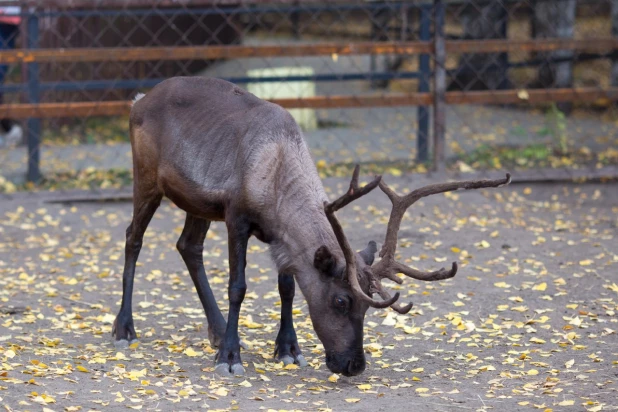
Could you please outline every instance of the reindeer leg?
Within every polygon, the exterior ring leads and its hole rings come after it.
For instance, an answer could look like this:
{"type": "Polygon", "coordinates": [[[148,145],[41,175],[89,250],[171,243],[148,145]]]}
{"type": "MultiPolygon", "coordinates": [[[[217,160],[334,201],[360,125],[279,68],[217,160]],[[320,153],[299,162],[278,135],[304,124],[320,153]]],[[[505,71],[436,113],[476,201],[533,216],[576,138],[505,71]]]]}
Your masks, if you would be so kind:
{"type": "Polygon", "coordinates": [[[278,278],[278,288],[282,303],[281,310],[281,323],[275,346],[275,357],[286,365],[295,363],[302,367],[307,366],[307,362],[302,354],[297,340],[297,336],[294,328],[293,321],[292,306],[295,293],[295,284],[293,276],[279,273],[278,278]]]}
{"type": "Polygon", "coordinates": [[[185,263],[205,311],[208,322],[208,337],[213,347],[219,347],[224,337],[226,328],[226,322],[218,306],[207,278],[205,272],[202,253],[205,238],[210,226],[210,221],[187,214],[183,231],[177,243],[177,248],[185,263]]]}
{"type": "Polygon", "coordinates": [[[143,236],[152,217],[160,204],[162,195],[156,194],[146,197],[136,192],[134,202],[134,213],[132,221],[126,231],[125,258],[125,262],[123,274],[123,293],[121,307],[119,312],[114,322],[112,330],[112,335],[114,339],[114,345],[119,348],[125,348],[138,340],[135,332],[132,314],[132,294],[136,263],[141,249],[143,236]]]}
{"type": "Polygon", "coordinates": [[[238,324],[241,305],[244,299],[246,290],[245,274],[247,246],[250,233],[250,224],[244,217],[229,213],[226,217],[226,223],[228,231],[229,262],[230,270],[230,276],[228,288],[229,308],[228,320],[225,335],[216,358],[216,365],[215,372],[221,375],[241,375],[245,373],[241,362],[240,351],[240,341],[238,333],[238,324]]]}

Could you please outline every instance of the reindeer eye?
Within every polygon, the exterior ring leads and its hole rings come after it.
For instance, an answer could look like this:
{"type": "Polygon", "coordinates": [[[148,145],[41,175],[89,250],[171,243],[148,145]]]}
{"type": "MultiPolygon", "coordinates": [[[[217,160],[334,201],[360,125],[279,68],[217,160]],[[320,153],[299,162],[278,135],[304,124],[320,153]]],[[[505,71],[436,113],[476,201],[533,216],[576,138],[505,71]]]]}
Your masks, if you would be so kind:
{"type": "Polygon", "coordinates": [[[334,304],[335,308],[339,310],[343,313],[346,313],[349,305],[349,300],[344,297],[338,296],[337,295],[334,299],[334,304]]]}

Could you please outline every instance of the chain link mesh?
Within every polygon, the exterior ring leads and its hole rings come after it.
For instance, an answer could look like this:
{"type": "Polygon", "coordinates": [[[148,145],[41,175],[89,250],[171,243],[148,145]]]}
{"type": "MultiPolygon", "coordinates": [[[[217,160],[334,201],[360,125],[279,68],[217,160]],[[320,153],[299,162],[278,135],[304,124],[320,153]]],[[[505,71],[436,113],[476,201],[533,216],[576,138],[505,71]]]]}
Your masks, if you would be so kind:
{"type": "Polygon", "coordinates": [[[130,183],[131,160],[128,139],[128,101],[139,92],[144,92],[171,76],[212,76],[229,80],[264,98],[286,103],[299,122],[322,174],[336,173],[337,167],[359,162],[396,174],[403,170],[424,170],[431,167],[435,119],[445,119],[444,163],[446,168],[464,172],[490,168],[567,167],[583,163],[604,166],[618,163],[613,102],[617,96],[618,66],[614,50],[618,31],[618,0],[556,0],[350,1],[212,1],[72,0],[0,1],[0,77],[1,83],[0,191],[12,191],[28,179],[44,179],[41,187],[98,188],[130,183]],[[436,15],[444,12],[445,60],[435,58],[436,15]],[[436,69],[446,70],[446,84],[436,85],[436,69]],[[23,139],[15,132],[14,125],[23,128],[23,139]],[[445,88],[444,101],[435,91],[445,88]]]}

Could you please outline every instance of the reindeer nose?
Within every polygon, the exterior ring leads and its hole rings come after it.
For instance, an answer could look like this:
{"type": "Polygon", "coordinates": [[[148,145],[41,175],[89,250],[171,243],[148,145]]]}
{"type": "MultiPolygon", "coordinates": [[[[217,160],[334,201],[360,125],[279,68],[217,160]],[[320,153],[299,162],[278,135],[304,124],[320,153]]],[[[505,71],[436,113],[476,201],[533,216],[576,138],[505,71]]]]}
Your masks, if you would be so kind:
{"type": "Polygon", "coordinates": [[[365,363],[364,357],[360,359],[355,359],[349,362],[347,368],[347,375],[349,376],[353,376],[361,374],[365,369],[366,364],[365,363]]]}

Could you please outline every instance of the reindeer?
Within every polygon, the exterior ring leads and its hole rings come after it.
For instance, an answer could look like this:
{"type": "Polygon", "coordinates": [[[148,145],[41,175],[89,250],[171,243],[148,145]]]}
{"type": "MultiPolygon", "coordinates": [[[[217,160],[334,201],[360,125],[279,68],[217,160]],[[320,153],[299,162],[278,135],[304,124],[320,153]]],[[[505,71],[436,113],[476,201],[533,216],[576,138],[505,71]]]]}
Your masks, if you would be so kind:
{"type": "Polygon", "coordinates": [[[292,307],[296,281],[307,301],[313,326],[325,349],[327,366],[332,372],[350,376],[360,374],[365,368],[363,345],[363,322],[367,308],[392,308],[402,314],[407,313],[413,305],[398,306],[399,292],[391,296],[380,283],[383,277],[402,284],[398,274],[425,281],[437,281],[455,276],[458,265],[432,272],[422,272],[395,261],[398,231],[405,211],[421,197],[454,190],[496,187],[510,183],[510,178],[429,185],[402,197],[396,194],[379,176],[362,188],[358,187],[359,167],[355,168],[349,190],[337,200],[329,202],[299,127],[287,111],[277,105],[264,101],[228,82],[214,78],[178,77],[162,82],[146,95],[137,97],[129,114],[134,176],[133,219],[126,232],[122,303],[111,332],[118,347],[125,347],[136,340],[132,311],[132,296],[135,268],[145,231],[164,195],[187,213],[183,231],[177,243],[177,248],[187,267],[207,316],[209,341],[218,351],[215,357],[215,371],[222,375],[241,375],[245,372],[241,362],[238,328],[239,314],[246,290],[245,272],[247,244],[251,235],[268,244],[278,271],[278,288],[281,299],[281,323],[275,346],[275,358],[286,364],[306,365],[292,322],[292,307]],[[380,261],[373,265],[377,247],[374,241],[358,254],[352,250],[334,213],[379,186],[392,202],[393,206],[380,261]],[[229,253],[228,317],[226,322],[217,304],[205,273],[202,254],[204,241],[211,221],[224,221],[227,228],[229,253]],[[374,292],[383,300],[373,299],[374,292]]]}

